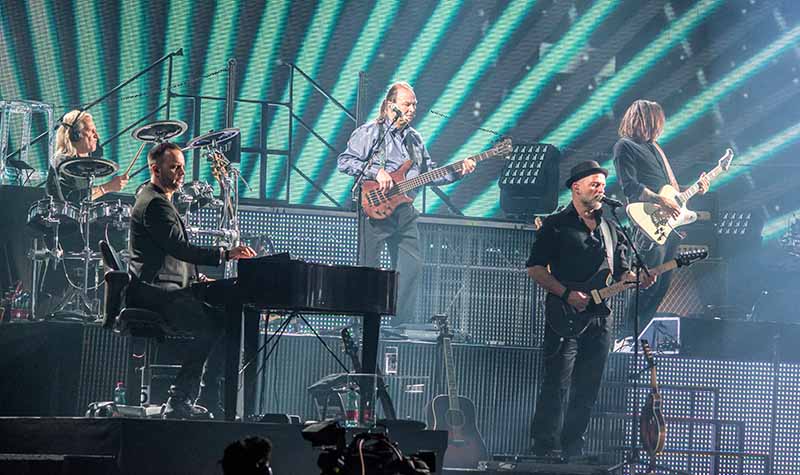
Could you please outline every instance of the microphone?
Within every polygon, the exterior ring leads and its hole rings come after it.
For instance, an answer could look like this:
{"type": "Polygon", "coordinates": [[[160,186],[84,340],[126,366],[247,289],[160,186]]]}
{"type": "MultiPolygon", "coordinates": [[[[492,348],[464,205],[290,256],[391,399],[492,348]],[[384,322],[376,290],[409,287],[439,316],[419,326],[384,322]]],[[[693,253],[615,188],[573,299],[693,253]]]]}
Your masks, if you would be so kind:
{"type": "Polygon", "coordinates": [[[601,199],[601,203],[602,202],[607,205],[615,208],[622,207],[623,207],[623,203],[620,201],[609,197],[604,195],[601,199]]]}
{"type": "Polygon", "coordinates": [[[392,111],[396,114],[396,118],[398,118],[404,113],[397,107],[398,106],[393,104],[391,107],[392,111]]]}

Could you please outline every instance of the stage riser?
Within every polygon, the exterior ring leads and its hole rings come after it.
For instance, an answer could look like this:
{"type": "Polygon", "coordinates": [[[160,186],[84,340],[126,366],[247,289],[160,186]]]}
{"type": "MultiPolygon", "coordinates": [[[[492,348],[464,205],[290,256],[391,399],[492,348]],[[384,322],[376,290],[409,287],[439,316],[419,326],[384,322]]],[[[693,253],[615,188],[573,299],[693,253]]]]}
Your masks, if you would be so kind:
{"type": "MultiPolygon", "coordinates": [[[[800,469],[800,463],[794,455],[800,448],[800,411],[793,402],[800,390],[800,365],[781,364],[776,368],[770,363],[703,360],[675,357],[659,357],[658,375],[665,401],[666,417],[725,420],[724,424],[676,422],[669,423],[667,449],[738,451],[741,436],[744,451],[770,455],[773,438],[775,445],[773,474],[796,474],[800,469]],[[776,425],[771,424],[773,404],[777,404],[776,425]]],[[[541,354],[539,349],[456,344],[453,348],[459,392],[475,402],[477,423],[491,453],[525,453],[529,447],[530,425],[541,379],[541,354]]],[[[298,414],[306,418],[316,417],[312,401],[305,388],[328,373],[339,372],[333,360],[314,337],[293,335],[283,337],[276,358],[268,362],[265,374],[265,404],[261,411],[298,414]]],[[[630,420],[623,415],[640,410],[649,391],[649,373],[640,376],[638,398],[625,383],[631,355],[612,354],[587,435],[587,451],[594,454],[612,453],[629,444],[630,420]]],[[[399,376],[416,380],[434,379],[438,364],[436,346],[432,343],[382,342],[378,357],[382,365],[385,345],[398,346],[399,376]]],[[[706,455],[664,454],[663,460],[693,473],[710,473],[713,459],[706,455]]],[[[421,418],[429,396],[443,391],[426,387],[426,396],[406,401],[398,415],[403,418],[421,418]]],[[[765,473],[765,460],[747,456],[743,463],[746,473],[765,473]]],[[[736,473],[738,459],[729,456],[720,462],[720,473],[736,473]]],[[[329,346],[339,349],[338,338],[324,338],[329,346]]],[[[390,381],[391,394],[396,398],[400,392],[395,383],[390,381]]]]}

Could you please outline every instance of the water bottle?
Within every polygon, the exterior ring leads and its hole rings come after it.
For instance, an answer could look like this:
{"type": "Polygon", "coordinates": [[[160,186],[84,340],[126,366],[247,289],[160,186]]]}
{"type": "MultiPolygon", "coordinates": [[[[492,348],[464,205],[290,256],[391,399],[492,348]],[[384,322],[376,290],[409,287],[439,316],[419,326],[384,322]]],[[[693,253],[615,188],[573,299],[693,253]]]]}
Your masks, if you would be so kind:
{"type": "Polygon", "coordinates": [[[344,426],[350,428],[358,427],[359,423],[359,396],[356,385],[352,384],[347,387],[345,395],[345,415],[344,426]]]}
{"type": "Polygon", "coordinates": [[[116,387],[114,390],[114,394],[113,399],[115,404],[122,405],[127,405],[126,394],[126,387],[124,386],[124,382],[120,381],[116,383],[116,387]]]}

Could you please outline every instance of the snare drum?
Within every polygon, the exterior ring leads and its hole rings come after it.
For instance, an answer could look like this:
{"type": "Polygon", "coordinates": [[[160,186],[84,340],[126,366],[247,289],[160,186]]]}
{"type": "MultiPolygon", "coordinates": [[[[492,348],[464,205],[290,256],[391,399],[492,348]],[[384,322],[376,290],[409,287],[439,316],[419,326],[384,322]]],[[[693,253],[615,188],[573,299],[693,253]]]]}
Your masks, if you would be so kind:
{"type": "Polygon", "coordinates": [[[131,213],[131,205],[116,201],[93,203],[89,211],[89,223],[103,225],[112,224],[116,227],[126,227],[129,225],[131,213]]]}
{"type": "Polygon", "coordinates": [[[58,224],[62,231],[76,230],[80,213],[79,208],[67,202],[55,201],[51,198],[47,198],[35,202],[29,209],[27,217],[27,224],[35,230],[44,233],[48,233],[53,231],[58,224]]]}

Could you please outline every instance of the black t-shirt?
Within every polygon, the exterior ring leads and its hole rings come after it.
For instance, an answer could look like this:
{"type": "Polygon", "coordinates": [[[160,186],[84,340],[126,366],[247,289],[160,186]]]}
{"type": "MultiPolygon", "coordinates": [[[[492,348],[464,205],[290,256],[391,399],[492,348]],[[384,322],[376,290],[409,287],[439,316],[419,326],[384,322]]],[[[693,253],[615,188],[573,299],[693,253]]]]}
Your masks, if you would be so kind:
{"type": "MultiPolygon", "coordinates": [[[[562,282],[582,282],[587,280],[603,267],[608,268],[604,241],[600,223],[603,219],[601,210],[597,212],[598,226],[591,232],[579,216],[571,202],[565,209],[544,219],[531,250],[530,256],[526,263],[526,267],[541,266],[550,266],[550,270],[554,277],[562,282]]],[[[606,221],[610,227],[614,249],[614,269],[616,278],[630,268],[624,237],[613,223],[606,221]]]]}
{"type": "Polygon", "coordinates": [[[645,187],[656,193],[665,185],[669,183],[669,177],[663,161],[654,144],[650,143],[639,143],[627,138],[620,138],[613,147],[615,169],[625,195],[629,201],[634,202],[642,201],[641,196],[645,187]]]}

